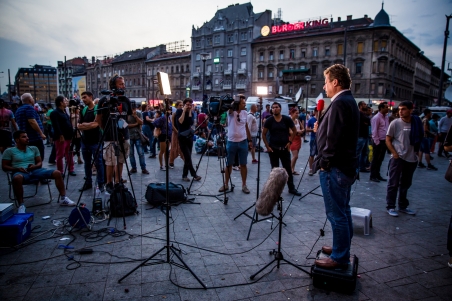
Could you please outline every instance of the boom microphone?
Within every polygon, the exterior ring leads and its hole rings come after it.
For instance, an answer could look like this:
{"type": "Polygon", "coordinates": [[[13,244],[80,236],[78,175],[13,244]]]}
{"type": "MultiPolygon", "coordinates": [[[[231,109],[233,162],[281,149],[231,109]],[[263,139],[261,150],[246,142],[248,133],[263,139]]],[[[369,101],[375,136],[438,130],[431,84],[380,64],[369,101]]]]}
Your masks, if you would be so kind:
{"type": "Polygon", "coordinates": [[[262,216],[266,216],[271,214],[275,205],[280,197],[287,182],[288,178],[288,174],[284,168],[276,167],[278,168],[273,168],[256,203],[256,212],[262,216]]]}

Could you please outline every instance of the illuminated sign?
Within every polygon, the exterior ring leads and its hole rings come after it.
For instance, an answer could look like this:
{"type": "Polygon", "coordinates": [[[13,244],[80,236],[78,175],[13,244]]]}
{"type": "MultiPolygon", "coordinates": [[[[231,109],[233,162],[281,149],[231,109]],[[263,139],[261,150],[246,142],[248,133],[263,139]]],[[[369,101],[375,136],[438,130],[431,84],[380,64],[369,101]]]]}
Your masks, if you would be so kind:
{"type": "Polygon", "coordinates": [[[266,25],[264,26],[263,26],[261,30],[261,34],[262,36],[266,36],[269,35],[270,31],[270,27],[266,25]]]}
{"type": "Polygon", "coordinates": [[[213,60],[214,64],[216,64],[220,63],[220,58],[219,57],[215,57],[213,60]]]}
{"type": "MultiPolygon", "coordinates": [[[[271,27],[271,33],[274,34],[296,31],[313,28],[318,27],[325,26],[329,24],[328,18],[324,18],[324,19],[315,20],[311,21],[304,21],[293,23],[274,26],[271,27]]],[[[264,29],[264,28],[269,26],[264,26],[261,30],[261,34],[264,29]]]]}

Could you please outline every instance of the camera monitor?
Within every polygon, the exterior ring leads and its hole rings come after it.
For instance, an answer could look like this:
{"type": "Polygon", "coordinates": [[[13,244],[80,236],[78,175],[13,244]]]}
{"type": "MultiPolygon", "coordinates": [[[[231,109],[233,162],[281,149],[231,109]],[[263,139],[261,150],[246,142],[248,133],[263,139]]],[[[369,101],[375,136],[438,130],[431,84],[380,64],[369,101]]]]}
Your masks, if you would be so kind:
{"type": "Polygon", "coordinates": [[[162,95],[171,95],[171,91],[168,74],[163,72],[158,72],[157,75],[158,79],[158,83],[161,96],[162,95]]]}

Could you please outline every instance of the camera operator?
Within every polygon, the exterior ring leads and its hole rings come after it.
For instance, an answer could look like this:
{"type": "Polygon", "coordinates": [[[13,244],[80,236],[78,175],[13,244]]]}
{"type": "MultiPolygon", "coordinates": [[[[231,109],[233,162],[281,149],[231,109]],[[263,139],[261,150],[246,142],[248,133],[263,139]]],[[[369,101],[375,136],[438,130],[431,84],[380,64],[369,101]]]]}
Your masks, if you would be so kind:
{"type": "Polygon", "coordinates": [[[96,122],[100,125],[101,129],[106,130],[108,125],[108,129],[104,134],[103,158],[106,166],[106,188],[109,192],[113,190],[113,174],[116,186],[120,183],[124,163],[128,156],[130,147],[129,138],[129,132],[125,120],[128,115],[132,115],[131,103],[127,97],[123,96],[125,88],[124,78],[116,74],[109,80],[109,86],[113,93],[110,99],[103,97],[98,104],[98,110],[96,118],[96,122]],[[117,125],[113,124],[107,125],[111,113],[118,114],[117,125]],[[118,160],[115,155],[114,142],[118,143],[119,151],[118,160]],[[118,128],[118,135],[117,140],[115,140],[114,133],[114,127],[118,128]],[[124,153],[122,152],[122,148],[120,144],[122,144],[124,148],[124,153]]]}
{"type": "Polygon", "coordinates": [[[73,156],[69,153],[71,141],[73,136],[73,128],[70,121],[68,114],[66,112],[67,104],[68,104],[64,96],[60,95],[55,98],[55,103],[56,109],[50,114],[50,118],[54,129],[54,144],[56,152],[56,157],[57,169],[62,173],[64,172],[63,163],[63,157],[65,157],[68,165],[69,175],[75,176],[74,167],[73,156]]]}
{"type": "Polygon", "coordinates": [[[97,182],[100,189],[103,190],[104,178],[104,166],[101,152],[99,152],[97,158],[93,158],[96,153],[101,135],[99,125],[95,120],[97,113],[97,105],[94,105],[93,98],[93,93],[86,91],[81,93],[82,101],[84,102],[85,106],[81,112],[78,128],[82,133],[81,149],[84,162],[85,178],[85,182],[83,186],[80,190],[81,191],[87,190],[92,188],[92,171],[91,167],[93,159],[97,172],[97,182]]]}
{"type": "Polygon", "coordinates": [[[247,112],[245,109],[246,105],[245,96],[239,93],[239,101],[234,101],[233,105],[228,111],[227,117],[228,129],[228,140],[226,148],[227,152],[227,161],[225,175],[225,183],[219,190],[219,192],[223,192],[229,189],[228,184],[232,170],[235,155],[238,154],[239,158],[240,170],[242,181],[242,191],[248,195],[250,192],[246,185],[247,171],[247,165],[248,148],[252,146],[252,141],[250,131],[247,124],[247,112]]]}

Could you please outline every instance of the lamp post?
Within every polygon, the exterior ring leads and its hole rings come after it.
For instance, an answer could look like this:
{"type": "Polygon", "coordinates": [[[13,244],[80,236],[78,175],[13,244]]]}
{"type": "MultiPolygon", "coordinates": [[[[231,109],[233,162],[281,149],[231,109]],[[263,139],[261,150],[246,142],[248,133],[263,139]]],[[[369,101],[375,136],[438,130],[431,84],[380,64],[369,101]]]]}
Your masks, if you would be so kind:
{"type": "MultiPolygon", "coordinates": [[[[1,95],[1,81],[0,83],[0,97],[1,95]]],[[[0,73],[5,73],[2,71],[0,71],[0,73]]],[[[0,77],[0,78],[4,78],[2,77],[4,76],[0,77]]]]}
{"type": "Polygon", "coordinates": [[[207,58],[208,60],[209,54],[210,53],[201,53],[200,55],[203,62],[203,69],[202,86],[202,90],[201,101],[204,101],[205,82],[205,65],[207,58]]]}
{"type": "Polygon", "coordinates": [[[307,88],[306,86],[306,95],[307,93],[306,100],[306,115],[308,111],[308,107],[309,93],[309,81],[311,80],[311,76],[307,75],[306,77],[305,75],[306,84],[307,88]]]}
{"type": "Polygon", "coordinates": [[[10,104],[12,102],[11,89],[11,84],[10,73],[10,69],[8,69],[8,94],[10,104]]]}

